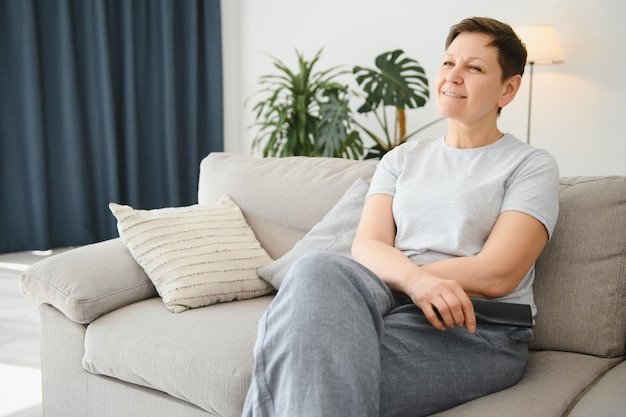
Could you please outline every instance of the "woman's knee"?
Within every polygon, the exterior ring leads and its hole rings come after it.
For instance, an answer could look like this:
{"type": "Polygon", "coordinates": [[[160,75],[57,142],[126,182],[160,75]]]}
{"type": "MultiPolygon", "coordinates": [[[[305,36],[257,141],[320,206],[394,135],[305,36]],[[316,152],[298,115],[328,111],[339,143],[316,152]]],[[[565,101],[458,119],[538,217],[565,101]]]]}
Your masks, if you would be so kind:
{"type": "Polygon", "coordinates": [[[320,285],[328,281],[337,280],[343,269],[342,265],[352,260],[336,253],[317,251],[306,254],[299,258],[292,264],[282,285],[297,285],[302,284],[307,285],[313,283],[320,285]]]}
{"type": "Polygon", "coordinates": [[[287,291],[314,297],[321,296],[346,300],[356,297],[360,299],[366,298],[368,304],[380,304],[381,308],[385,310],[390,308],[393,297],[388,287],[371,271],[351,258],[331,252],[313,252],[303,256],[292,265],[279,291],[287,291]]]}

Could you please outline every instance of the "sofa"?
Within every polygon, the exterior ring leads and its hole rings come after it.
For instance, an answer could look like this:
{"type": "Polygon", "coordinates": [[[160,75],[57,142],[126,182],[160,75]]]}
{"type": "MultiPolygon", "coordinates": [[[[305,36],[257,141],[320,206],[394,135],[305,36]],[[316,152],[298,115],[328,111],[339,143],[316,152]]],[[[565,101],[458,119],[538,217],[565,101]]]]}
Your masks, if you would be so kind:
{"type": "MultiPolygon", "coordinates": [[[[212,205],[226,195],[235,202],[268,258],[257,270],[259,280],[271,282],[273,288],[248,298],[224,299],[176,312],[167,307],[155,284],[122,237],[73,249],[43,260],[24,271],[20,281],[22,294],[40,303],[43,408],[45,417],[70,417],[125,416],[132,417],[211,416],[230,417],[239,416],[250,381],[257,322],[272,299],[290,262],[310,250],[336,251],[349,256],[349,246],[360,211],[364,190],[377,162],[308,157],[262,158],[224,153],[211,153],[200,164],[198,206],[212,205]],[[360,191],[345,197],[361,181],[360,191]]],[[[552,238],[536,263],[535,298],[538,307],[529,363],[522,380],[512,387],[441,412],[437,416],[559,417],[626,416],[626,362],[626,177],[616,176],[562,177],[560,184],[560,217],[552,238]]]]}

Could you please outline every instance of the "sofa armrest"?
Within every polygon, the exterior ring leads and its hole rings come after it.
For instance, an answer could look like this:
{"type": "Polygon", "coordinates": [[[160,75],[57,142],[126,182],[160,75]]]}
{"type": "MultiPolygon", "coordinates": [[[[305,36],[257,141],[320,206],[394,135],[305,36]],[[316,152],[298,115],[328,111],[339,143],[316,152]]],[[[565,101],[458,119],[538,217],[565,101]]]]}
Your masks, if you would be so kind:
{"type": "Polygon", "coordinates": [[[88,323],[105,314],[132,303],[157,296],[156,289],[143,270],[136,262],[122,241],[118,238],[85,246],[62,253],[41,261],[26,269],[21,276],[20,283],[22,294],[29,298],[50,304],[59,310],[71,320],[78,323],[88,323]]]}

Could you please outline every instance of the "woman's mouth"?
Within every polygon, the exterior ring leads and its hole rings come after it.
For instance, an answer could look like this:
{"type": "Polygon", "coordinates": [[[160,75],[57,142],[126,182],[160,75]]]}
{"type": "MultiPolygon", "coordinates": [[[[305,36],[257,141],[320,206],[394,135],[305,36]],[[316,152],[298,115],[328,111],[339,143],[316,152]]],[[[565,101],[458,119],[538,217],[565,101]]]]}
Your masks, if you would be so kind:
{"type": "Polygon", "coordinates": [[[459,94],[451,92],[446,91],[442,91],[442,94],[450,97],[461,98],[466,98],[468,97],[460,94],[459,94]]]}

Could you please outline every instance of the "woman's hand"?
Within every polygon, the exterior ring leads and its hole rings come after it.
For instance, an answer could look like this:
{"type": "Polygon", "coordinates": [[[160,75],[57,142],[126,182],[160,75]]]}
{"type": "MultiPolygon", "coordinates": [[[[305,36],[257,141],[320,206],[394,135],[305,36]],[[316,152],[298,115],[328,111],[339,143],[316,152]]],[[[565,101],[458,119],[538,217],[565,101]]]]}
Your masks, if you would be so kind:
{"type": "Polygon", "coordinates": [[[457,281],[442,279],[421,270],[411,276],[403,286],[404,291],[423,312],[428,321],[436,328],[443,331],[448,327],[463,326],[467,328],[470,333],[474,333],[476,329],[476,320],[472,303],[465,291],[457,281]]]}

